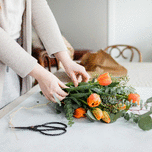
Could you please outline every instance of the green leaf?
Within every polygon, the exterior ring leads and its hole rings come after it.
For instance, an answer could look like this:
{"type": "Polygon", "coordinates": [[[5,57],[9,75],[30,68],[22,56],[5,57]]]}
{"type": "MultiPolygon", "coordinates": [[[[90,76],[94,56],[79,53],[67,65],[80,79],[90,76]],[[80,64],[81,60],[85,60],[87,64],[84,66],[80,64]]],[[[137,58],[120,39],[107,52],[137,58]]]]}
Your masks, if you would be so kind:
{"type": "Polygon", "coordinates": [[[61,106],[60,108],[59,104],[56,103],[55,106],[55,112],[58,114],[62,113],[61,112],[61,106]]]}
{"type": "Polygon", "coordinates": [[[146,111],[148,109],[148,105],[146,103],[145,105],[146,111]]]}
{"type": "Polygon", "coordinates": [[[120,83],[118,82],[114,82],[109,85],[107,86],[110,87],[114,87],[118,85],[120,83]]]}
{"type": "Polygon", "coordinates": [[[140,100],[140,109],[144,108],[143,107],[143,100],[140,100]]]}
{"type": "Polygon", "coordinates": [[[98,94],[100,94],[104,91],[102,89],[96,88],[91,88],[90,90],[98,94]]]}
{"type": "Polygon", "coordinates": [[[87,111],[86,115],[89,120],[92,121],[96,121],[96,119],[93,114],[92,114],[90,110],[87,110],[87,111]]]}
{"type": "Polygon", "coordinates": [[[117,119],[121,117],[124,112],[125,111],[120,111],[116,114],[111,113],[110,115],[111,123],[115,122],[117,119]]]}
{"type": "Polygon", "coordinates": [[[152,101],[152,96],[150,99],[149,97],[146,101],[146,103],[151,103],[152,101]]]}
{"type": "Polygon", "coordinates": [[[126,109],[128,110],[131,106],[130,102],[128,101],[126,101],[126,109]]]}
{"type": "Polygon", "coordinates": [[[80,107],[80,106],[76,104],[72,104],[72,107],[74,110],[80,107]]]}
{"type": "Polygon", "coordinates": [[[78,85],[78,86],[87,85],[89,84],[86,82],[80,82],[78,85]]]}
{"type": "Polygon", "coordinates": [[[42,91],[40,91],[40,94],[44,96],[42,91]]]}
{"type": "Polygon", "coordinates": [[[73,119],[71,120],[69,120],[68,124],[70,127],[74,124],[73,119]]]}
{"type": "Polygon", "coordinates": [[[65,105],[64,106],[65,117],[66,115],[67,120],[69,120],[69,123],[68,123],[71,127],[73,123],[73,117],[74,109],[73,108],[71,99],[67,98],[65,98],[64,101],[65,105]]]}
{"type": "Polygon", "coordinates": [[[125,113],[124,117],[128,122],[130,119],[130,115],[127,113],[125,113]]]}
{"type": "Polygon", "coordinates": [[[79,99],[80,98],[87,97],[91,94],[89,93],[73,93],[75,94],[70,94],[70,97],[73,97],[79,99]]]}
{"type": "Polygon", "coordinates": [[[60,101],[56,96],[54,93],[53,96],[55,100],[59,105],[60,106],[61,106],[61,102],[60,101]]]}
{"type": "Polygon", "coordinates": [[[88,85],[84,85],[76,87],[64,88],[63,90],[67,92],[78,91],[82,91],[82,92],[86,90],[88,90],[93,87],[93,85],[87,84],[88,85]]]}
{"type": "Polygon", "coordinates": [[[145,130],[149,130],[152,129],[152,120],[150,116],[146,116],[146,117],[141,118],[138,123],[138,125],[141,129],[147,131],[145,130]]]}
{"type": "Polygon", "coordinates": [[[74,86],[74,84],[72,83],[74,82],[70,82],[65,85],[69,87],[74,86]]]}
{"type": "Polygon", "coordinates": [[[139,115],[140,119],[150,115],[151,113],[152,115],[152,111],[149,111],[141,115],[139,115]]]}
{"type": "Polygon", "coordinates": [[[71,101],[73,101],[78,105],[81,107],[82,106],[81,102],[76,99],[77,98],[71,97],[65,97],[71,99],[73,100],[71,101]]]}
{"type": "Polygon", "coordinates": [[[96,82],[95,81],[95,78],[93,78],[91,82],[92,83],[96,82]]]}
{"type": "Polygon", "coordinates": [[[139,117],[134,117],[133,120],[136,124],[137,123],[139,122],[139,117]]]}

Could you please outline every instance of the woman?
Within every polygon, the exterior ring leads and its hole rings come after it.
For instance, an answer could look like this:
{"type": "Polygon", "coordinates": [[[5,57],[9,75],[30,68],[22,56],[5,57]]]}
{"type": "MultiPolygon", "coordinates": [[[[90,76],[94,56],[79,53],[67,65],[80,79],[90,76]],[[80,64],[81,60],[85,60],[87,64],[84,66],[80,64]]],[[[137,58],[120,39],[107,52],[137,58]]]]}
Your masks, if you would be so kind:
{"type": "Polygon", "coordinates": [[[76,87],[78,84],[78,77],[81,76],[83,81],[88,81],[89,76],[83,67],[73,62],[67,53],[67,49],[64,43],[60,32],[58,26],[52,13],[46,1],[47,0],[0,0],[0,99],[0,107],[4,106],[19,96],[21,90],[21,94],[22,94],[28,91],[31,87],[31,80],[30,76],[34,77],[38,82],[43,93],[47,99],[55,102],[53,95],[54,93],[60,101],[65,98],[67,93],[60,89],[66,87],[60,80],[51,73],[38,64],[36,59],[31,56],[31,22],[44,45],[50,57],[52,54],[59,60],[60,60],[64,67],[66,72],[70,76],[76,87]],[[22,88],[20,88],[19,82],[18,75],[23,78],[22,81],[22,88]],[[7,68],[8,65],[11,68],[7,68]]]}

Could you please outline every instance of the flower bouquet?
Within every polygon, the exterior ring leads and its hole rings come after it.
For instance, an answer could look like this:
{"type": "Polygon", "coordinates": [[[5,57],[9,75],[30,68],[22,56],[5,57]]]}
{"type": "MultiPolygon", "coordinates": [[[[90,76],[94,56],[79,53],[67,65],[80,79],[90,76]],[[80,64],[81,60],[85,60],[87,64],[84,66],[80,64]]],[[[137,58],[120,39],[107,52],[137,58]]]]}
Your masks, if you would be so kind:
{"type": "Polygon", "coordinates": [[[140,110],[141,110],[146,107],[147,108],[148,107],[148,103],[152,102],[152,98],[149,99],[143,104],[139,94],[138,94],[132,86],[128,86],[126,85],[128,81],[129,80],[127,76],[125,77],[113,77],[108,74],[110,73],[105,73],[96,78],[92,79],[92,81],[79,83],[78,87],[74,87],[74,85],[72,82],[65,84],[69,87],[62,89],[68,93],[68,96],[60,102],[54,95],[54,97],[57,103],[55,107],[56,112],[60,114],[63,109],[65,116],[68,120],[68,125],[72,126],[74,122],[74,118],[76,118],[87,117],[91,122],[96,121],[108,123],[112,123],[116,121],[118,118],[123,117],[127,120],[131,120],[131,119],[136,123],[137,123],[140,128],[144,130],[148,130],[152,129],[152,121],[150,116],[148,115],[152,114],[152,110],[149,111],[142,115],[133,113],[129,110],[130,108],[140,106],[140,110]]]}

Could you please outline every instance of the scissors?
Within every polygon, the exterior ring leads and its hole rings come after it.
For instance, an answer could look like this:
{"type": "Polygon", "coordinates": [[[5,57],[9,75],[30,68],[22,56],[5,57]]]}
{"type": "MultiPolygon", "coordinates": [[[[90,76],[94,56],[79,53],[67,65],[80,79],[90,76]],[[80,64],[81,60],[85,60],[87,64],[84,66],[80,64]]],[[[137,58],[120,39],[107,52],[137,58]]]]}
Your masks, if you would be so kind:
{"type": "Polygon", "coordinates": [[[42,134],[49,136],[56,136],[61,135],[65,133],[66,133],[66,131],[67,125],[63,123],[59,122],[50,122],[40,125],[25,127],[14,127],[12,128],[18,129],[29,130],[39,132],[42,134]],[[50,133],[53,131],[61,131],[61,133],[50,133]]]}

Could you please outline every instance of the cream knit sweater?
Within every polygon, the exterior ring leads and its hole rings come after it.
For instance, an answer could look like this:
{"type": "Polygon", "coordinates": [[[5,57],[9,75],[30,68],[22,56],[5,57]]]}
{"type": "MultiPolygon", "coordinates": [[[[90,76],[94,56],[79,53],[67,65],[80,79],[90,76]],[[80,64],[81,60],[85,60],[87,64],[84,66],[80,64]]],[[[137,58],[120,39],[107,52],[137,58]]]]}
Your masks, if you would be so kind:
{"type": "Polygon", "coordinates": [[[3,86],[6,68],[6,64],[7,65],[13,69],[17,74],[23,78],[22,86],[23,86],[22,90],[22,94],[29,90],[31,86],[31,80],[30,76],[27,76],[33,69],[37,62],[37,60],[31,56],[31,25],[33,24],[34,27],[39,36],[43,43],[49,55],[53,54],[60,51],[64,51],[67,50],[67,49],[64,43],[59,29],[55,19],[46,1],[47,0],[26,0],[24,15],[23,16],[22,33],[21,37],[20,42],[23,46],[23,48],[13,39],[12,39],[8,33],[8,27],[7,22],[4,22],[3,17],[3,15],[5,10],[4,1],[6,0],[0,0],[0,11],[1,15],[0,22],[0,99],[3,90],[3,86]]]}

